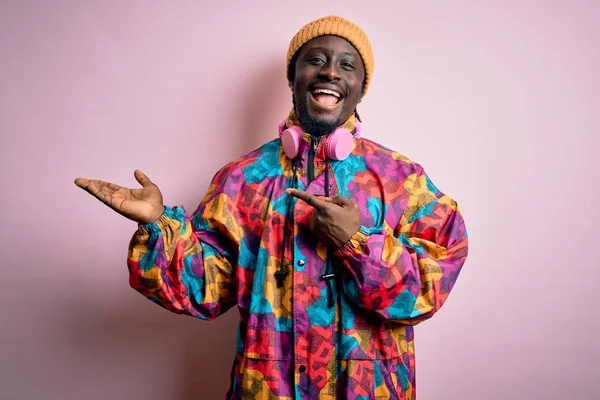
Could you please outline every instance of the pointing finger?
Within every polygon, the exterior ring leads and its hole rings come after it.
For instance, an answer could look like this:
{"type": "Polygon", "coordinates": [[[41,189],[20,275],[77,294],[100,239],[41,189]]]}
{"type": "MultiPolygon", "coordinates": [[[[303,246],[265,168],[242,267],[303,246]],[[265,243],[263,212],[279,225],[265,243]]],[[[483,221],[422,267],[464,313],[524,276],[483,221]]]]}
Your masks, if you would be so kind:
{"type": "Polygon", "coordinates": [[[304,191],[296,189],[287,189],[286,192],[290,195],[302,200],[314,208],[318,210],[324,210],[330,207],[329,202],[304,191]]]}

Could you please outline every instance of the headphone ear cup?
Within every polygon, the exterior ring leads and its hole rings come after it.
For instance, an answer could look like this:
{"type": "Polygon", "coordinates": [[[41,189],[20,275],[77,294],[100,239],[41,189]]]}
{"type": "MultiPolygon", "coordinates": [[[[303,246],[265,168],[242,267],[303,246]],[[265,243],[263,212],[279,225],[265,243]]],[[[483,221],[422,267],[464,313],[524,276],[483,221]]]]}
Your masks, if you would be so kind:
{"type": "Polygon", "coordinates": [[[336,160],[344,160],[349,156],[352,151],[353,145],[353,137],[351,133],[345,129],[341,128],[337,128],[333,133],[328,136],[326,144],[326,154],[329,159],[336,160]]]}
{"type": "Polygon", "coordinates": [[[302,133],[297,126],[293,126],[281,132],[280,137],[284,151],[290,159],[294,159],[298,154],[301,138],[302,133]]]}

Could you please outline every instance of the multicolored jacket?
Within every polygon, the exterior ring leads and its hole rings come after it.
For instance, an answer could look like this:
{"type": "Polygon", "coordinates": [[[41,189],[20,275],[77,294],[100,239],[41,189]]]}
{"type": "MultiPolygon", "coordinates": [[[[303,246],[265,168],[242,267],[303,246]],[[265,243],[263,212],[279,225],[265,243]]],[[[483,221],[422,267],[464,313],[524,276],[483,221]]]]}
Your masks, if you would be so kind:
{"type": "MultiPolygon", "coordinates": [[[[356,137],[352,154],[343,161],[326,160],[324,144],[304,133],[298,157],[293,161],[286,156],[278,139],[269,142],[221,169],[214,178],[204,199],[190,218],[181,207],[167,208],[157,222],[140,226],[131,241],[128,260],[131,286],[145,296],[171,311],[211,321],[237,304],[241,319],[227,399],[415,399],[415,364],[413,326],[430,317],[442,306],[451,291],[467,255],[467,232],[456,202],[436,188],[419,165],[397,153],[367,139],[356,137]],[[319,195],[344,196],[359,204],[362,226],[346,245],[336,251],[329,250],[315,239],[306,226],[312,209],[309,205],[286,194],[285,189],[292,186],[319,195]]],[[[344,126],[356,133],[354,116],[344,126]]],[[[298,124],[291,116],[286,125],[298,124]]]]}

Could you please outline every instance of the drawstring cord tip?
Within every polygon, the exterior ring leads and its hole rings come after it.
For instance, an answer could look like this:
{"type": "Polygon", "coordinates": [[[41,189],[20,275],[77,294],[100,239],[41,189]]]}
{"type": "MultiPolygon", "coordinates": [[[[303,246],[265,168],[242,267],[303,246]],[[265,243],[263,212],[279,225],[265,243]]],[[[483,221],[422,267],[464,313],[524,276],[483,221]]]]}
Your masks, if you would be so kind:
{"type": "Polygon", "coordinates": [[[287,271],[283,270],[279,270],[274,274],[277,282],[277,286],[278,288],[282,288],[284,284],[285,279],[287,275],[287,271]]]}
{"type": "Polygon", "coordinates": [[[321,279],[326,281],[327,283],[327,301],[328,305],[331,309],[335,304],[333,282],[331,279],[335,277],[335,273],[328,273],[326,274],[325,274],[320,277],[321,279]]]}

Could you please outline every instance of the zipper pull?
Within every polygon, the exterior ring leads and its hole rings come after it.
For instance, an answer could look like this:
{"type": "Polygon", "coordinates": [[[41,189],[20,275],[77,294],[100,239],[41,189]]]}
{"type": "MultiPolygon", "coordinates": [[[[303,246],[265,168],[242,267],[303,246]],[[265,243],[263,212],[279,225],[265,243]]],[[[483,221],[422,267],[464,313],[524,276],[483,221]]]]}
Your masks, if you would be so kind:
{"type": "Polygon", "coordinates": [[[310,184],[314,178],[314,162],[317,149],[319,141],[320,141],[320,137],[317,138],[311,137],[311,145],[312,145],[309,151],[308,158],[307,163],[308,161],[307,170],[307,178],[308,184],[310,184]]]}

